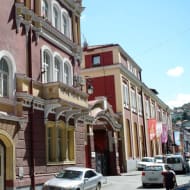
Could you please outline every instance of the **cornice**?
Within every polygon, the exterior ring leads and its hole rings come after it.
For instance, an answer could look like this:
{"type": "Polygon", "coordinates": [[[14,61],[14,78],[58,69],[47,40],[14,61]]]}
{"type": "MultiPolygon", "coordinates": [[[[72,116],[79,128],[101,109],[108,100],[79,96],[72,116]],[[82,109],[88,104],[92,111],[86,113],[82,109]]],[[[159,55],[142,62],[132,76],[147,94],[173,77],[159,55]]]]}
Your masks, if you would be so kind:
{"type": "Polygon", "coordinates": [[[63,4],[66,8],[74,13],[75,13],[76,16],[80,17],[80,15],[84,9],[84,7],[82,7],[81,3],[80,3],[75,0],[60,0],[58,1],[62,3],[60,4],[63,4]]]}
{"type": "MultiPolygon", "coordinates": [[[[117,64],[105,66],[104,65],[104,69],[108,70],[115,69],[120,69],[120,73],[124,75],[131,83],[139,88],[144,94],[148,96],[155,101],[162,107],[162,109],[167,111],[170,112],[171,110],[168,105],[167,105],[157,96],[141,81],[136,77],[122,64],[119,63],[117,64]]],[[[81,69],[81,73],[90,72],[101,70],[103,69],[103,67],[92,67],[94,68],[81,69]]]]}
{"type": "Polygon", "coordinates": [[[76,58],[81,59],[82,55],[82,50],[81,46],[75,43],[68,38],[63,34],[53,27],[48,21],[41,17],[36,15],[32,10],[30,10],[26,7],[25,7],[23,3],[15,3],[15,11],[16,25],[17,33],[22,23],[24,25],[26,33],[27,36],[30,28],[31,28],[35,35],[37,44],[40,36],[48,40],[53,44],[57,46],[64,51],[70,55],[73,56],[78,57],[76,58]]]}

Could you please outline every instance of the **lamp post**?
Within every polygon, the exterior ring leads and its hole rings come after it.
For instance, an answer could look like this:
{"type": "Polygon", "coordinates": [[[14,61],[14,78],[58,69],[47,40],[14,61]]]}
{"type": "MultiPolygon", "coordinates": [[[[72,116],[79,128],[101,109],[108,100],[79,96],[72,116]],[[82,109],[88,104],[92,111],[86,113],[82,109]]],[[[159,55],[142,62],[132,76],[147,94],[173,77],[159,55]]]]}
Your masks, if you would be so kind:
{"type": "Polygon", "coordinates": [[[94,88],[92,84],[92,80],[88,78],[86,78],[86,82],[87,92],[90,96],[91,95],[94,93],[94,88]]]}

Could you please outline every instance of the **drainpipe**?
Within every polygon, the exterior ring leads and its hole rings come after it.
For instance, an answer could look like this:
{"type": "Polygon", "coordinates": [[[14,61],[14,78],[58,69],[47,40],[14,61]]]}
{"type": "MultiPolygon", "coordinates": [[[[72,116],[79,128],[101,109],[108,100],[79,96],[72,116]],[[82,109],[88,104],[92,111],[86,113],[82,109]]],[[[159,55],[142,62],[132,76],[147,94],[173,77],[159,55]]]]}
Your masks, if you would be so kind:
{"type": "Polygon", "coordinates": [[[30,168],[31,184],[32,188],[31,190],[35,190],[35,168],[34,151],[34,137],[33,133],[34,129],[33,122],[34,117],[33,100],[33,93],[32,70],[32,37],[32,33],[31,28],[30,26],[28,33],[26,35],[26,46],[27,68],[27,73],[30,79],[30,81],[29,92],[32,97],[31,106],[29,112],[29,118],[30,136],[31,141],[30,146],[30,153],[31,157],[30,168]]]}
{"type": "Polygon", "coordinates": [[[141,86],[141,98],[142,96],[141,100],[142,104],[142,109],[143,123],[143,134],[145,138],[144,137],[145,141],[144,140],[143,144],[145,151],[145,156],[147,156],[147,146],[146,131],[146,127],[145,129],[146,125],[145,117],[144,104],[144,98],[143,93],[143,89],[141,86]]]}

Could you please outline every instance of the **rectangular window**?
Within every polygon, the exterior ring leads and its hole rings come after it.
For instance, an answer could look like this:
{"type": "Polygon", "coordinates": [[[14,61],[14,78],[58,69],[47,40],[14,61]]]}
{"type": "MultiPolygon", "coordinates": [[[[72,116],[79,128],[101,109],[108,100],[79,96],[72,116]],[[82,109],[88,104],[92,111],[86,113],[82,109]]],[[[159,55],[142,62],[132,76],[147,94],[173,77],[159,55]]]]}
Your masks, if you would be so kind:
{"type": "Polygon", "coordinates": [[[128,85],[124,83],[123,84],[123,97],[124,107],[130,108],[129,107],[129,94],[128,85]]]}
{"type": "Polygon", "coordinates": [[[150,111],[149,100],[147,98],[145,104],[146,102],[146,114],[147,118],[150,118],[150,111]]]}
{"type": "Polygon", "coordinates": [[[92,63],[94,66],[99,65],[100,65],[100,55],[96,55],[92,57],[92,63]]]}
{"type": "Polygon", "coordinates": [[[136,98],[136,94],[134,89],[131,89],[131,105],[132,111],[136,112],[137,111],[137,107],[136,102],[137,104],[136,98]]]}
{"type": "Polygon", "coordinates": [[[141,94],[138,94],[137,97],[138,111],[139,115],[142,115],[142,99],[141,94]]]}
{"type": "Polygon", "coordinates": [[[48,161],[50,161],[50,162],[55,160],[54,145],[54,140],[53,142],[54,138],[54,132],[53,127],[48,127],[47,133],[48,137],[48,161]]]}
{"type": "Polygon", "coordinates": [[[74,143],[75,145],[74,136],[74,128],[70,128],[70,130],[68,132],[68,156],[70,161],[74,161],[74,156],[75,158],[74,153],[74,143]]]}
{"type": "Polygon", "coordinates": [[[157,119],[158,121],[162,121],[162,117],[160,108],[158,108],[157,111],[157,119]]]}
{"type": "Polygon", "coordinates": [[[48,122],[47,127],[47,146],[48,152],[47,154],[48,158],[48,162],[58,162],[62,163],[65,161],[73,161],[75,160],[75,156],[74,151],[75,151],[74,144],[74,127],[70,126],[68,127],[69,129],[67,130],[64,122],[60,122],[60,123],[56,125],[56,122],[48,122]]]}
{"type": "Polygon", "coordinates": [[[153,101],[151,104],[151,118],[155,118],[156,117],[155,112],[155,105],[153,101]]]}

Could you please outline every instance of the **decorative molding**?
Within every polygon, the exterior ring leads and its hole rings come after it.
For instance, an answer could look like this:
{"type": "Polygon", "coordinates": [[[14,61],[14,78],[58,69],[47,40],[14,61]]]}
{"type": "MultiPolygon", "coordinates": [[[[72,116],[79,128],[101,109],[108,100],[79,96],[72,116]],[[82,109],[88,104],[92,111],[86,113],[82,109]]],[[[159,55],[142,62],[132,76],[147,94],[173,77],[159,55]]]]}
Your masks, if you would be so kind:
{"type": "Polygon", "coordinates": [[[51,42],[56,45],[64,51],[65,51],[72,56],[76,56],[78,58],[77,59],[81,60],[82,54],[82,48],[77,44],[72,41],[59,31],[51,25],[48,21],[41,17],[36,15],[32,10],[30,10],[26,7],[25,7],[23,3],[15,3],[15,7],[16,29],[17,33],[22,23],[24,26],[26,31],[26,35],[28,35],[28,32],[30,28],[33,30],[36,38],[36,42],[37,44],[40,36],[41,36],[48,39],[51,42]]]}

